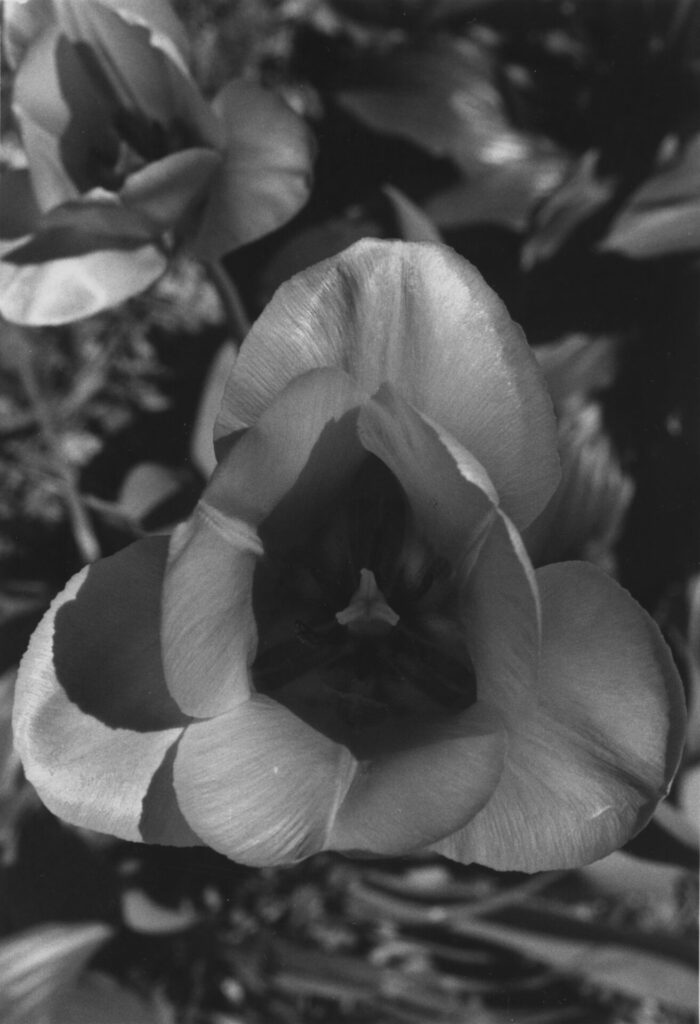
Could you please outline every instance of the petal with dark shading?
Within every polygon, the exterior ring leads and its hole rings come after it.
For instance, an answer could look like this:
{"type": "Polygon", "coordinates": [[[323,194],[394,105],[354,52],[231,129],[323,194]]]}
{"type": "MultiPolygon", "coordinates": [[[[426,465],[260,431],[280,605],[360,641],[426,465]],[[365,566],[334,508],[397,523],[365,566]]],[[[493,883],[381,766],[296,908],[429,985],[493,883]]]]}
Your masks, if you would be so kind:
{"type": "Polygon", "coordinates": [[[447,431],[480,461],[497,489],[503,508],[520,528],[532,520],[550,497],[559,477],[554,416],[540,370],[519,328],[511,320],[504,306],[474,268],[448,248],[432,244],[362,240],[339,255],[306,270],[282,286],[248,335],[226,389],[216,433],[221,438],[255,421],[292,377],[318,366],[337,366],[346,370],[363,389],[373,394],[382,383],[392,383],[404,398],[447,431]]]}
{"type": "Polygon", "coordinates": [[[366,455],[356,436],[356,408],[363,398],[348,376],[340,371],[329,369],[306,374],[291,384],[262,418],[232,449],[216,471],[191,520],[174,534],[164,590],[163,647],[169,688],[182,710],[199,718],[219,714],[246,699],[250,691],[249,668],[255,654],[257,638],[252,606],[252,581],[256,562],[263,554],[262,536],[271,549],[284,550],[287,544],[298,544],[351,479],[366,455]]]}
{"type": "Polygon", "coordinates": [[[216,718],[188,727],[176,753],[174,774],[176,795],[188,822],[210,847],[240,863],[258,866],[295,862],[323,849],[335,810],[349,786],[357,763],[347,749],[311,728],[280,704],[259,695],[216,718]]]}
{"type": "MultiPolygon", "coordinates": [[[[11,263],[12,249],[4,245],[0,258],[0,314],[11,322],[36,327],[71,323],[117,305],[129,298],[144,291],[164,273],[167,267],[167,259],[158,245],[138,242],[128,247],[103,247],[77,255],[48,259],[44,262],[30,263],[11,263]]],[[[16,247],[36,240],[38,236],[17,241],[16,247]]]]}
{"type": "Polygon", "coordinates": [[[304,535],[320,524],[329,506],[349,483],[367,455],[357,436],[357,412],[367,397],[347,374],[335,368],[324,368],[304,373],[290,382],[252,428],[235,445],[219,465],[208,485],[203,501],[228,516],[239,518],[264,530],[267,539],[276,545],[301,543],[304,535]]]}
{"type": "Polygon", "coordinates": [[[16,744],[28,777],[49,809],[71,823],[133,840],[140,840],[139,823],[144,796],[169,747],[178,738],[186,721],[165,690],[159,651],[159,600],[166,545],[163,538],[148,538],[78,573],[54,602],[35,633],[19,669],[13,722],[16,744]]]}
{"type": "Polygon", "coordinates": [[[237,80],[228,83],[214,100],[214,109],[221,121],[224,136],[222,144],[224,161],[212,184],[208,203],[197,233],[191,244],[196,255],[204,259],[216,259],[230,251],[273,231],[288,221],[306,202],[310,190],[314,144],[308,126],[280,97],[252,83],[237,80]]]}
{"type": "Polygon", "coordinates": [[[437,552],[459,564],[476,551],[496,512],[497,496],[483,468],[472,455],[426,420],[389,385],[384,385],[361,410],[358,423],[358,434],[364,446],[386,464],[401,484],[418,524],[437,552]]]}
{"type": "Polygon", "coordinates": [[[177,739],[168,750],[161,764],[154,774],[143,800],[139,829],[142,840],[147,843],[183,847],[202,846],[202,841],[192,830],[184,817],[177,801],[174,786],[174,764],[178,743],[177,739]]]}
{"type": "Polygon", "coordinates": [[[119,194],[123,203],[137,210],[162,231],[177,226],[179,222],[196,204],[201,202],[211,179],[221,162],[221,155],[214,150],[201,147],[193,147],[178,152],[151,163],[128,177],[119,194]]]}
{"type": "Polygon", "coordinates": [[[500,870],[535,871],[575,867],[596,860],[620,847],[647,822],[658,800],[664,795],[677,766],[683,741],[685,718],[681,686],[669,652],[655,624],[627,593],[601,571],[584,563],[559,563],[536,572],[542,600],[543,637],[538,706],[509,722],[509,747],[503,776],[491,800],[467,827],[433,846],[442,854],[466,863],[475,861],[500,870]]]}
{"type": "Polygon", "coordinates": [[[328,847],[342,852],[394,856],[408,854],[459,828],[473,817],[489,800],[501,775],[506,744],[506,736],[499,715],[486,705],[476,704],[460,714],[402,728],[401,733],[390,738],[385,750],[360,765],[353,781],[340,803],[328,839],[328,847]]]}

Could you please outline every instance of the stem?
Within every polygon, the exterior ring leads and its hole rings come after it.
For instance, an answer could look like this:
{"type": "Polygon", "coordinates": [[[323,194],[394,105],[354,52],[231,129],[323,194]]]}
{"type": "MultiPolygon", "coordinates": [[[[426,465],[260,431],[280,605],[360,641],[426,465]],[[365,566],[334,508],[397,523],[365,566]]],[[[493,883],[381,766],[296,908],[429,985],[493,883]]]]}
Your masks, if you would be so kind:
{"type": "Polygon", "coordinates": [[[59,442],[59,433],[50,407],[43,396],[36,372],[31,344],[16,329],[17,343],[15,347],[17,369],[45,445],[49,453],[54,470],[62,485],[63,494],[75,542],[84,563],[91,563],[101,557],[101,550],[75,481],[75,473],[66,459],[59,442]]]}
{"type": "Polygon", "coordinates": [[[236,285],[228,274],[220,261],[208,261],[207,266],[212,281],[223,305],[227,322],[232,338],[233,343],[238,349],[249,331],[251,325],[236,285]]]}

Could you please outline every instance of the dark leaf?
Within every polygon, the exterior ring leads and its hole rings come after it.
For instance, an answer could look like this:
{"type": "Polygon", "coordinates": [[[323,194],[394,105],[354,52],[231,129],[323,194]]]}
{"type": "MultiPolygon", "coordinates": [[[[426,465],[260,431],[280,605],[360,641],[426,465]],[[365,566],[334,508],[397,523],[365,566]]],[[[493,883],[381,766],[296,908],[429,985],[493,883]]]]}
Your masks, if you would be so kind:
{"type": "Polygon", "coordinates": [[[88,924],[53,924],[41,925],[0,941],[0,1014],[4,1024],[36,1024],[41,1021],[51,1022],[65,993],[74,986],[89,959],[110,937],[113,930],[103,923],[88,924]]]}
{"type": "Polygon", "coordinates": [[[601,244],[602,249],[618,252],[634,258],[651,258],[697,250],[700,246],[700,135],[693,138],[669,164],[650,178],[631,196],[614,222],[608,234],[601,244]]]}
{"type": "Polygon", "coordinates": [[[582,157],[562,185],[542,204],[535,217],[531,233],[522,250],[521,262],[524,269],[529,270],[536,264],[553,257],[569,239],[574,231],[609,201],[613,193],[613,182],[598,175],[597,170],[598,154],[590,150],[582,157]]]}
{"type": "Polygon", "coordinates": [[[342,106],[374,131],[403,138],[439,157],[450,157],[467,173],[500,166],[521,158],[529,151],[529,142],[508,123],[500,94],[492,80],[490,59],[476,44],[463,40],[438,39],[419,47],[405,47],[367,62],[357,73],[357,83],[346,84],[337,91],[336,98],[342,106]]]}

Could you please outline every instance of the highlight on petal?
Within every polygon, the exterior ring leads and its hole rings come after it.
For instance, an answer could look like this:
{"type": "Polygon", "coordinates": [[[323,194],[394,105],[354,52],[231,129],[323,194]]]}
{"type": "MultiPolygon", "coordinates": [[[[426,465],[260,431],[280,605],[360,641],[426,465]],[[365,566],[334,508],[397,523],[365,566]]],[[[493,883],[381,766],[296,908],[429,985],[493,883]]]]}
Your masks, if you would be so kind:
{"type": "Polygon", "coordinates": [[[169,747],[177,740],[187,720],[170,699],[163,680],[158,634],[160,595],[167,542],[162,538],[148,538],[78,573],[55,600],[33,636],[19,669],[13,721],[16,746],[28,777],[51,812],[74,824],[135,841],[142,839],[139,826],[144,796],[169,747]]]}
{"type": "Polygon", "coordinates": [[[34,327],[71,323],[117,305],[127,299],[144,291],[164,273],[167,267],[167,259],[158,245],[149,243],[136,244],[130,248],[102,248],[72,256],[50,259],[45,262],[27,263],[12,263],[13,250],[30,240],[24,239],[10,247],[3,246],[0,255],[0,314],[11,322],[34,327]]]}
{"type": "Polygon", "coordinates": [[[668,650],[655,624],[627,593],[601,571],[585,563],[561,563],[537,571],[542,604],[543,637],[538,706],[509,722],[509,745],[503,776],[491,800],[467,827],[433,846],[437,851],[464,863],[475,861],[500,870],[534,871],[581,866],[619,848],[648,821],[657,802],[666,792],[678,763],[683,740],[685,717],[681,685],[668,650]]]}
{"type": "Polygon", "coordinates": [[[174,780],[178,800],[187,821],[210,847],[243,864],[262,866],[298,861],[325,848],[327,833],[337,807],[349,786],[357,763],[347,749],[307,725],[276,701],[258,695],[217,718],[188,726],[175,757],[174,780]]]}
{"type": "Polygon", "coordinates": [[[362,240],[340,254],[294,277],[280,288],[247,337],[226,390],[216,431],[219,439],[254,422],[292,378],[314,367],[337,366],[346,370],[364,390],[373,393],[383,383],[392,383],[405,399],[455,437],[483,465],[500,496],[504,510],[520,528],[530,522],[545,504],[559,479],[555,421],[540,370],[518,327],[511,321],[504,306],[474,268],[448,248],[432,244],[362,240]]]}
{"type": "MultiPolygon", "coordinates": [[[[94,10],[86,10],[87,6],[93,8],[100,6],[116,12],[126,23],[142,26],[148,30],[151,45],[162,50],[177,64],[185,68],[189,58],[190,42],[184,27],[178,19],[167,0],[148,0],[147,10],[144,11],[143,0],[96,0],[90,5],[86,5],[84,0],[53,0],[59,21],[74,36],[84,36],[88,39],[89,21],[86,26],[85,15],[94,15],[94,10]]],[[[101,25],[98,19],[96,27],[99,32],[101,25]]]]}
{"type": "Polygon", "coordinates": [[[278,549],[300,541],[359,468],[365,454],[355,435],[356,409],[363,397],[348,376],[338,370],[324,370],[304,375],[291,384],[262,418],[233,448],[218,467],[192,519],[174,534],[164,590],[163,644],[168,685],[182,710],[199,718],[221,713],[248,697],[250,686],[248,669],[255,655],[257,638],[252,606],[252,575],[263,550],[258,529],[271,546],[278,549]]]}
{"type": "Polygon", "coordinates": [[[306,202],[310,191],[314,144],[309,127],[281,98],[253,83],[237,80],[226,84],[212,104],[221,121],[223,134],[221,143],[224,161],[212,184],[206,209],[198,231],[191,245],[196,255],[204,259],[214,259],[278,228],[288,221],[306,202]]]}
{"type": "Polygon", "coordinates": [[[104,7],[116,11],[125,21],[148,26],[152,44],[161,47],[175,60],[183,61],[187,59],[189,51],[189,41],[183,27],[175,15],[167,0],[148,0],[146,21],[143,0],[93,0],[89,5],[82,0],[54,0],[50,4],[44,0],[4,0],[4,18],[5,44],[11,66],[17,67],[28,48],[48,25],[57,24],[61,29],[79,37],[81,21],[92,12],[87,8],[104,7]]]}
{"type": "Polygon", "coordinates": [[[473,456],[452,439],[447,439],[437,426],[430,424],[389,385],[383,385],[377,393],[361,410],[358,423],[358,434],[365,448],[380,458],[391,470],[401,485],[419,525],[438,553],[460,564],[475,553],[496,512],[497,496],[485,471],[473,456]]]}
{"type": "Polygon", "coordinates": [[[499,715],[486,705],[478,703],[460,714],[405,728],[389,739],[381,753],[361,763],[347,792],[340,802],[328,839],[328,847],[342,852],[390,856],[405,855],[455,831],[472,818],[489,800],[500,778],[506,746],[506,736],[499,715]]]}
{"type": "Polygon", "coordinates": [[[105,140],[108,121],[103,95],[93,89],[72,47],[60,34],[56,25],[49,25],[31,46],[17,73],[13,87],[13,110],[18,120],[38,205],[43,211],[77,197],[87,185],[77,179],[76,171],[86,160],[90,145],[105,140]],[[61,142],[76,116],[80,123],[80,129],[70,131],[70,150],[61,142]],[[73,112],[61,87],[62,75],[65,88],[70,83],[75,106],[73,112]],[[59,57],[62,57],[62,72],[59,67],[59,57]]]}

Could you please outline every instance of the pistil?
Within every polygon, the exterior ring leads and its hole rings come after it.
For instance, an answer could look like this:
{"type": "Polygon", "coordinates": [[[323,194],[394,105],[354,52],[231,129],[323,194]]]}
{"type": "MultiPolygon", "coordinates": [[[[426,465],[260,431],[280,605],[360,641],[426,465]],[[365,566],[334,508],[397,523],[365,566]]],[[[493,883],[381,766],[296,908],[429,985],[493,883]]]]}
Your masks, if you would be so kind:
{"type": "Polygon", "coordinates": [[[399,615],[390,607],[377,583],[373,572],[363,567],[360,571],[360,583],[347,606],[335,615],[336,621],[341,625],[346,627],[351,634],[362,636],[381,636],[387,634],[399,621],[399,615]]]}

